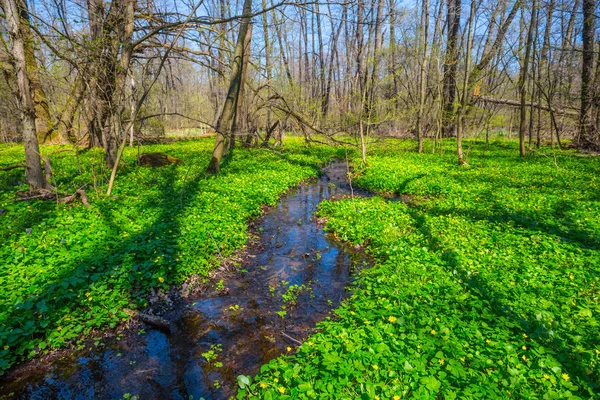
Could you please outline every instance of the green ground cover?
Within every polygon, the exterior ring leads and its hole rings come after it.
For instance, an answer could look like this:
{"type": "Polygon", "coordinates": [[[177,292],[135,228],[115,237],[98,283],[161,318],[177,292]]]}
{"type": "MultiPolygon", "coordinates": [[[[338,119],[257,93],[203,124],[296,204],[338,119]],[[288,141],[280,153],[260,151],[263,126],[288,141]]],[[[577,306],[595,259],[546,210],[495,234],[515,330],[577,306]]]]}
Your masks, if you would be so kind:
{"type": "Polygon", "coordinates": [[[239,391],[239,397],[344,399],[465,398],[599,398],[600,389],[600,251],[600,157],[581,157],[572,152],[556,152],[556,166],[553,150],[543,149],[534,157],[519,159],[515,142],[494,143],[486,152],[483,143],[470,142],[469,169],[459,167],[449,146],[444,155],[407,153],[407,144],[386,142],[384,147],[373,150],[368,167],[357,176],[355,183],[364,188],[383,193],[403,194],[408,203],[380,198],[331,201],[321,204],[320,215],[328,218],[326,228],[344,240],[365,245],[375,260],[375,267],[361,272],[351,297],[336,311],[337,317],[320,324],[321,331],[308,339],[294,356],[281,357],[264,366],[249,388],[239,391]]]}
{"type": "MultiPolygon", "coordinates": [[[[56,348],[88,334],[91,330],[111,327],[128,318],[124,308],[139,309],[145,306],[148,291],[152,288],[167,289],[170,285],[181,283],[192,274],[205,275],[221,260],[216,253],[226,256],[245,244],[247,220],[259,216],[262,204],[274,204],[280,195],[290,187],[319,173],[319,165],[335,156],[335,149],[316,146],[307,151],[299,141],[288,140],[284,151],[276,154],[266,150],[236,150],[218,177],[206,177],[203,172],[208,162],[214,139],[144,147],[143,151],[162,151],[184,160],[185,164],[154,169],[136,167],[135,162],[138,149],[126,149],[124,166],[118,176],[113,198],[104,197],[108,172],[100,170],[102,154],[95,149],[82,153],[76,159],[72,152],[57,153],[58,147],[42,147],[42,154],[50,154],[58,188],[61,192],[72,193],[84,184],[92,205],[89,209],[80,204],[66,205],[40,201],[16,202],[14,196],[17,189],[27,189],[22,183],[22,171],[16,170],[0,174],[0,356],[0,374],[20,359],[56,348]]],[[[3,164],[23,162],[22,146],[1,146],[0,153],[3,164]]]]}

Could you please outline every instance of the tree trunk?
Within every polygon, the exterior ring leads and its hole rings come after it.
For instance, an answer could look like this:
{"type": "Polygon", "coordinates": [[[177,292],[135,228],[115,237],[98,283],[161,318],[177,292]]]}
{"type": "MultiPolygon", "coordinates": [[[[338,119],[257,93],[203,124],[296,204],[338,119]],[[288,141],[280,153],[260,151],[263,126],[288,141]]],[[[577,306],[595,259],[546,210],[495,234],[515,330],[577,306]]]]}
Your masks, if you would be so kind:
{"type": "Polygon", "coordinates": [[[519,149],[521,157],[526,157],[525,138],[527,127],[527,91],[528,73],[531,55],[533,40],[533,31],[536,24],[535,20],[537,13],[536,9],[537,7],[537,0],[533,0],[531,19],[529,25],[525,47],[525,55],[522,63],[519,82],[520,98],[520,112],[519,135],[519,149]]]}
{"type": "Polygon", "coordinates": [[[418,153],[423,153],[423,139],[424,131],[423,126],[424,110],[424,106],[426,94],[427,84],[426,80],[427,76],[428,62],[428,48],[429,12],[429,0],[422,0],[421,23],[421,31],[420,38],[421,45],[419,49],[420,55],[419,92],[419,101],[416,126],[418,145],[418,153]]]}
{"type": "MultiPolygon", "coordinates": [[[[269,36],[268,13],[264,12],[262,17],[263,21],[263,36],[265,47],[265,70],[267,81],[268,88],[267,89],[270,93],[271,89],[272,80],[271,59],[271,54],[272,48],[269,36]]],[[[271,111],[270,107],[267,111],[265,127],[265,137],[261,145],[263,147],[268,147],[272,131],[271,126],[271,111]]],[[[263,9],[267,9],[267,4],[266,0],[262,0],[262,5],[263,9]]]]}
{"type": "Polygon", "coordinates": [[[460,107],[457,120],[457,147],[458,165],[466,165],[467,163],[464,158],[462,144],[462,140],[464,136],[464,124],[467,105],[469,102],[469,90],[468,83],[469,69],[471,61],[471,54],[472,50],[475,18],[476,4],[475,0],[471,0],[470,12],[468,22],[468,30],[467,45],[465,59],[465,67],[463,85],[460,103],[460,107]]]}
{"type": "Polygon", "coordinates": [[[19,15],[22,22],[21,27],[23,34],[23,43],[28,74],[32,96],[36,113],[36,129],[38,136],[38,142],[44,142],[53,134],[53,126],[48,103],[46,95],[40,80],[38,63],[34,52],[35,44],[30,26],[30,17],[26,0],[16,0],[15,3],[19,11],[19,15]]]}
{"type": "Polygon", "coordinates": [[[455,116],[456,81],[457,69],[457,41],[460,22],[461,6],[461,0],[447,0],[447,24],[448,28],[447,35],[447,44],[444,65],[444,78],[443,85],[444,89],[443,94],[444,105],[443,109],[444,115],[443,134],[448,137],[454,137],[456,132],[455,116]]]}
{"type": "Polygon", "coordinates": [[[18,101],[21,113],[21,119],[26,160],[26,164],[27,180],[31,189],[40,188],[45,188],[49,187],[42,169],[35,122],[36,114],[30,83],[27,71],[27,63],[25,49],[25,40],[26,38],[24,24],[28,24],[27,19],[23,20],[20,14],[15,0],[2,0],[2,4],[5,14],[12,46],[12,53],[14,58],[19,96],[18,101]]]}
{"type": "Polygon", "coordinates": [[[227,95],[219,118],[216,125],[216,130],[217,134],[214,148],[207,172],[214,174],[219,172],[220,168],[220,163],[225,150],[226,138],[231,135],[231,131],[233,123],[241,85],[245,43],[247,34],[251,20],[250,13],[251,15],[252,0],[244,0],[243,15],[235,48],[234,57],[232,61],[232,67],[231,78],[227,95]]]}
{"type": "Polygon", "coordinates": [[[594,51],[595,18],[595,0],[583,0],[583,29],[582,33],[583,43],[582,71],[581,76],[581,93],[580,97],[581,103],[579,127],[579,136],[577,142],[578,147],[583,148],[593,148],[597,145],[593,130],[592,111],[593,84],[594,62],[595,62],[594,51]]]}

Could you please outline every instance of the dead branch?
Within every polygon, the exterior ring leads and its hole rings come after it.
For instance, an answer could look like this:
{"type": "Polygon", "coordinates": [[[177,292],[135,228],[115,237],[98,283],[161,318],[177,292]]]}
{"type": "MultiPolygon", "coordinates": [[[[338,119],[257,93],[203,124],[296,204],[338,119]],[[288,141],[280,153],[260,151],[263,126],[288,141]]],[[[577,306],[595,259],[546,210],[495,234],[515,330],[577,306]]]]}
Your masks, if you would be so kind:
{"type": "Polygon", "coordinates": [[[167,333],[171,333],[171,329],[170,322],[160,317],[144,313],[136,313],[140,320],[156,329],[167,332],[167,333]]]}
{"type": "Polygon", "coordinates": [[[288,335],[283,331],[281,331],[282,336],[283,336],[294,343],[300,345],[302,345],[302,342],[288,335]]]}
{"type": "Polygon", "coordinates": [[[16,164],[16,165],[1,167],[0,166],[0,171],[7,171],[20,168],[24,168],[26,167],[25,164],[16,164]]]}
{"type": "Polygon", "coordinates": [[[62,197],[58,197],[58,194],[51,190],[45,189],[38,189],[32,192],[17,191],[17,197],[14,201],[44,200],[51,201],[56,201],[62,204],[69,204],[78,198],[80,198],[83,205],[89,208],[90,206],[89,200],[87,195],[84,190],[81,188],[76,190],[73,194],[62,197]]]}
{"type": "MultiPolygon", "coordinates": [[[[488,103],[506,105],[512,107],[521,107],[520,101],[512,100],[509,99],[493,98],[485,96],[476,96],[474,100],[488,103]]],[[[553,113],[557,115],[562,115],[575,117],[579,117],[579,114],[577,112],[559,109],[554,109],[548,106],[536,103],[529,103],[525,106],[530,107],[553,113]]]]}

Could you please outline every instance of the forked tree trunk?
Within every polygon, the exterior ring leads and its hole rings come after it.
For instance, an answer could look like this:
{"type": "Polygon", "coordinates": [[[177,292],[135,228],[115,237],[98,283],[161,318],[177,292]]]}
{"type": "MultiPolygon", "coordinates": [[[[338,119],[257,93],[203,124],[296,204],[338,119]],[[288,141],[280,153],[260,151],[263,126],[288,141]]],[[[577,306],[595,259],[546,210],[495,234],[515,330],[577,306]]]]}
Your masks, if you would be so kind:
{"type": "Polygon", "coordinates": [[[35,121],[36,117],[35,107],[32,95],[30,83],[27,72],[27,64],[25,50],[25,30],[23,24],[27,24],[27,21],[22,19],[15,0],[2,0],[2,5],[4,10],[10,37],[16,72],[18,91],[18,103],[20,107],[26,162],[27,180],[31,189],[38,188],[47,188],[48,184],[41,165],[41,159],[37,137],[35,121]]]}
{"type": "Polygon", "coordinates": [[[207,169],[207,173],[218,173],[220,169],[220,163],[225,151],[226,140],[231,134],[234,119],[241,86],[245,43],[251,20],[250,13],[251,15],[252,0],[244,0],[243,15],[232,61],[232,69],[231,78],[227,95],[220,115],[216,125],[216,139],[210,163],[207,169]]]}

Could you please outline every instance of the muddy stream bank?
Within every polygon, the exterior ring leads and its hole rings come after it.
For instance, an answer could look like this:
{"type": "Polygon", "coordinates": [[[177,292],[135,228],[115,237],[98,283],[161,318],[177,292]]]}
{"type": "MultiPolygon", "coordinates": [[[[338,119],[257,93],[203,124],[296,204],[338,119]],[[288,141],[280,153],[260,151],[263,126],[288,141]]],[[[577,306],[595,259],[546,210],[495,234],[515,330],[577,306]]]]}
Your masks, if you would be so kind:
{"type": "Polygon", "coordinates": [[[63,352],[62,357],[39,361],[32,360],[19,365],[0,379],[0,398],[35,399],[119,399],[128,394],[143,399],[223,399],[235,394],[237,388],[236,379],[239,374],[251,376],[258,373],[261,365],[297,346],[297,341],[302,341],[312,332],[317,322],[325,319],[347,294],[354,271],[367,265],[368,261],[363,253],[330,237],[317,222],[314,215],[317,205],[325,199],[350,195],[350,188],[346,181],[346,166],[343,162],[329,165],[320,179],[302,184],[281,198],[280,202],[252,225],[259,237],[246,249],[239,267],[219,284],[219,288],[208,295],[191,296],[175,302],[175,306],[163,315],[170,323],[172,332],[168,333],[145,326],[130,330],[119,340],[105,340],[106,345],[90,350],[63,352]]]}

